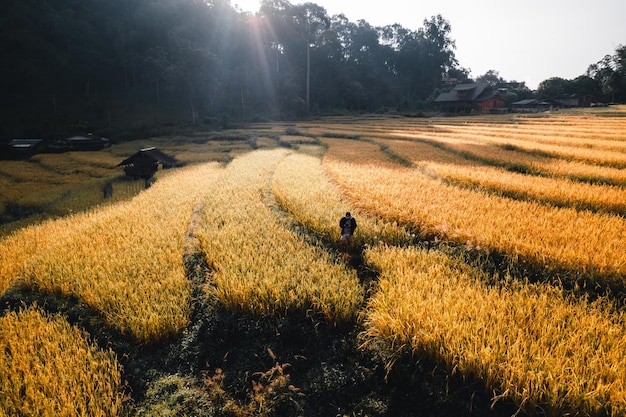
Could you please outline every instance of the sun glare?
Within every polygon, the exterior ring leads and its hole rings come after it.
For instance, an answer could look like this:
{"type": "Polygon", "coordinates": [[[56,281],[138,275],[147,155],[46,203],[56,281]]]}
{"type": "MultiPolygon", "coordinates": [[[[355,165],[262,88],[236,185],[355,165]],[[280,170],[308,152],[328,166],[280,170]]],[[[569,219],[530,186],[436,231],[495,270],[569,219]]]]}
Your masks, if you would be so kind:
{"type": "Polygon", "coordinates": [[[243,11],[254,13],[258,12],[260,8],[260,0],[235,0],[232,2],[234,6],[238,7],[243,11]]]}

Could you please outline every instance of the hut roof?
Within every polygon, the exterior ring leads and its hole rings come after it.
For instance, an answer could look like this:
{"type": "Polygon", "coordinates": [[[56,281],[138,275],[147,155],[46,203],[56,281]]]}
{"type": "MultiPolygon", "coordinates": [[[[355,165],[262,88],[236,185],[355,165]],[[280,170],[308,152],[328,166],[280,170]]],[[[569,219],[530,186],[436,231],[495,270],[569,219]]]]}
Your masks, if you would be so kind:
{"type": "Polygon", "coordinates": [[[538,100],[534,99],[526,99],[524,100],[517,101],[511,104],[514,106],[521,106],[538,104],[538,100]]]}
{"type": "Polygon", "coordinates": [[[8,144],[8,146],[16,149],[33,148],[43,143],[45,141],[42,139],[12,139],[8,144]]]}
{"type": "Polygon", "coordinates": [[[147,159],[153,161],[153,162],[162,164],[164,168],[169,168],[175,166],[178,162],[175,158],[166,154],[159,150],[154,147],[144,148],[140,150],[128,158],[119,163],[118,166],[124,166],[133,165],[137,160],[141,160],[145,161],[147,159]]]}
{"type": "Polygon", "coordinates": [[[499,93],[486,83],[471,83],[469,84],[459,84],[454,87],[454,89],[449,92],[442,93],[436,98],[435,102],[457,102],[466,101],[468,102],[483,101],[495,96],[499,93]]]}
{"type": "Polygon", "coordinates": [[[517,101],[513,103],[512,102],[512,106],[520,106],[518,107],[527,106],[550,106],[550,103],[546,101],[542,101],[535,99],[526,99],[524,100],[517,101]]]}

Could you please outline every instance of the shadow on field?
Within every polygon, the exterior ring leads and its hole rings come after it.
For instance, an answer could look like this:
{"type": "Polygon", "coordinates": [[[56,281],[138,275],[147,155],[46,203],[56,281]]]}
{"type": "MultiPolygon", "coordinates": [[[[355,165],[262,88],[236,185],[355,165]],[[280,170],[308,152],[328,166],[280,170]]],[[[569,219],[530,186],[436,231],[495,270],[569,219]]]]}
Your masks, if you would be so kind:
{"type": "MultiPolygon", "coordinates": [[[[283,317],[257,318],[223,309],[210,295],[210,272],[203,253],[198,252],[193,238],[195,215],[191,223],[183,261],[188,279],[193,283],[191,324],[179,336],[147,346],[121,334],[102,319],[99,314],[76,298],[42,293],[23,287],[12,288],[0,298],[0,305],[4,312],[35,304],[48,312],[63,314],[70,323],[84,329],[101,348],[114,350],[122,366],[128,416],[153,417],[167,415],[220,417],[276,416],[285,417],[366,417],[402,417],[415,416],[438,417],[461,416],[492,417],[511,416],[519,410],[509,401],[499,401],[491,408],[491,396],[480,381],[469,381],[422,356],[390,352],[387,347],[370,342],[366,349],[360,335],[364,330],[358,322],[337,329],[312,313],[290,313],[283,317]]],[[[357,247],[346,253],[338,252],[337,242],[320,241],[299,225],[292,223],[292,229],[305,239],[314,240],[355,270],[369,297],[375,292],[378,275],[364,264],[361,248],[357,247]]]]}
{"type": "MultiPolygon", "coordinates": [[[[479,382],[464,381],[425,358],[408,355],[396,357],[381,347],[372,346],[359,350],[361,327],[357,324],[348,328],[333,328],[317,317],[295,316],[256,319],[223,310],[205,294],[204,288],[208,270],[201,253],[186,255],[185,264],[189,278],[194,282],[192,323],[180,336],[157,344],[142,345],[121,334],[104,322],[97,313],[75,298],[40,293],[24,287],[15,287],[6,292],[0,300],[4,312],[35,304],[48,312],[64,315],[70,323],[84,329],[101,348],[114,350],[123,368],[124,389],[128,395],[127,409],[130,416],[192,415],[197,416],[372,416],[431,416],[435,417],[464,416],[510,416],[518,410],[511,403],[499,402],[491,409],[490,396],[479,382]]],[[[362,262],[359,252],[349,258],[359,267],[362,262]]]]}
{"type": "Polygon", "coordinates": [[[140,358],[130,359],[124,365],[134,367],[137,371],[128,373],[137,379],[129,381],[137,407],[146,415],[158,415],[157,411],[167,403],[179,414],[203,416],[237,416],[241,415],[296,416],[510,416],[518,410],[512,404],[501,402],[491,409],[490,398],[480,383],[468,383],[438,367],[427,359],[408,355],[394,358],[382,348],[359,349],[361,328],[358,324],[347,328],[333,328],[317,317],[293,316],[255,319],[221,309],[207,297],[203,288],[208,271],[202,254],[187,255],[186,264],[188,275],[195,283],[192,324],[181,336],[160,346],[146,347],[140,358]],[[185,377],[185,384],[171,377],[185,377]],[[394,361],[393,368],[386,367],[390,360],[394,361]]]}

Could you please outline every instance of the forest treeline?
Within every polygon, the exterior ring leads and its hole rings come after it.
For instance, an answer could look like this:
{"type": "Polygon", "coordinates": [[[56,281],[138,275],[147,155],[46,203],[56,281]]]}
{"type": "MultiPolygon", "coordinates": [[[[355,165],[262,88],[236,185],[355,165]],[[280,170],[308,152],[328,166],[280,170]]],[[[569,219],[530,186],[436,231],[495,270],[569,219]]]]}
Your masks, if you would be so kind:
{"type": "MultiPolygon", "coordinates": [[[[428,108],[438,93],[447,87],[443,79],[469,80],[469,71],[461,66],[455,56],[450,24],[441,14],[424,19],[422,28],[411,30],[396,24],[376,28],[363,20],[352,22],[342,15],[329,16],[324,8],[314,3],[294,4],[284,0],[264,0],[258,14],[244,13],[223,0],[6,0],[0,18],[0,48],[3,52],[3,63],[0,67],[0,87],[4,100],[0,101],[0,141],[19,136],[43,136],[79,130],[114,131],[122,128],[139,130],[153,124],[188,122],[224,125],[233,120],[256,120],[288,118],[345,111],[374,111],[390,108],[418,111],[428,108]]],[[[580,92],[592,95],[600,101],[626,101],[626,47],[619,46],[615,54],[591,66],[589,72],[574,80],[550,79],[543,82],[536,94],[580,92]]],[[[534,94],[522,84],[508,99],[527,98],[534,94]]],[[[502,82],[496,71],[491,71],[478,79],[491,82],[502,82]]]]}

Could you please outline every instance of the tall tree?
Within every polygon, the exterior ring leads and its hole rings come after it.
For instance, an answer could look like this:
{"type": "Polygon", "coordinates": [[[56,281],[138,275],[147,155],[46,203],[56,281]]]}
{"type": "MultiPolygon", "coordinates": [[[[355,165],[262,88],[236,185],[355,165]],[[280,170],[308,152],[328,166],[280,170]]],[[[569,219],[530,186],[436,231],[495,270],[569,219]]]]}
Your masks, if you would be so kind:
{"type": "Polygon", "coordinates": [[[424,44],[424,64],[430,74],[430,82],[427,88],[430,92],[440,85],[443,77],[452,68],[458,64],[454,51],[456,47],[455,41],[450,37],[451,29],[451,24],[439,14],[430,18],[424,20],[424,28],[420,30],[421,37],[424,44]]]}
{"type": "Polygon", "coordinates": [[[614,55],[606,55],[603,59],[596,63],[589,66],[585,75],[595,80],[601,88],[604,100],[612,102],[626,102],[626,46],[621,45],[617,47],[614,55]]]}
{"type": "Polygon", "coordinates": [[[438,85],[441,75],[458,71],[449,25],[440,15],[424,21],[424,28],[414,31],[395,25],[377,28],[365,21],[351,22],[343,15],[329,17],[325,9],[315,3],[293,4],[286,0],[263,0],[260,12],[254,15],[235,10],[229,0],[57,0],[6,0],[0,20],[0,46],[4,58],[0,67],[0,88],[9,99],[0,104],[0,129],[22,125],[45,127],[64,124],[68,130],[78,119],[110,127],[118,121],[143,119],[147,114],[169,114],[175,120],[209,120],[217,116],[249,118],[254,113],[273,114],[279,111],[287,117],[307,115],[315,109],[375,110],[383,107],[412,106],[427,99],[438,85]]]}
{"type": "Polygon", "coordinates": [[[298,32],[302,33],[306,47],[306,113],[310,114],[310,90],[311,56],[311,47],[316,45],[316,39],[330,27],[330,20],[325,9],[313,3],[305,3],[293,8],[294,23],[298,26],[298,32]]]}
{"type": "Polygon", "coordinates": [[[493,86],[496,86],[497,84],[506,82],[506,80],[500,76],[499,72],[495,70],[488,70],[486,73],[476,78],[476,82],[488,83],[489,84],[493,86]]]}

